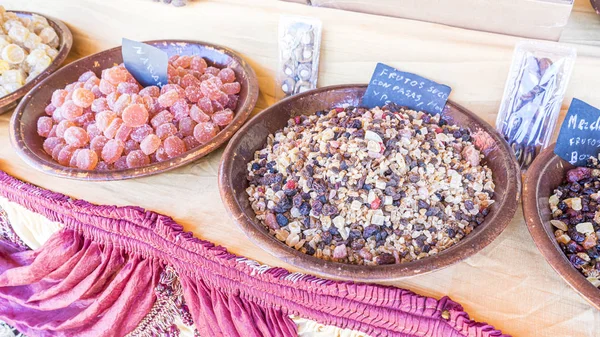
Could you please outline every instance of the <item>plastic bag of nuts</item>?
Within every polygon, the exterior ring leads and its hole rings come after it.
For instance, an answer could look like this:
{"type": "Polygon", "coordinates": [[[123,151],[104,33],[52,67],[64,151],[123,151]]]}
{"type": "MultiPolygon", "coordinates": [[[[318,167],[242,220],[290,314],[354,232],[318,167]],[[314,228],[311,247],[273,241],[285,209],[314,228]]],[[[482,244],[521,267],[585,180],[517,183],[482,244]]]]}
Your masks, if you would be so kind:
{"type": "Polygon", "coordinates": [[[279,99],[316,88],[318,73],[322,24],[320,20],[313,18],[294,16],[283,16],[280,18],[279,31],[279,67],[277,73],[277,81],[275,97],[279,99]]]}
{"type": "Polygon", "coordinates": [[[523,41],[517,44],[515,51],[496,123],[496,127],[512,148],[522,169],[526,169],[540,151],[548,145],[553,132],[576,57],[576,49],[556,43],[523,41]]]}

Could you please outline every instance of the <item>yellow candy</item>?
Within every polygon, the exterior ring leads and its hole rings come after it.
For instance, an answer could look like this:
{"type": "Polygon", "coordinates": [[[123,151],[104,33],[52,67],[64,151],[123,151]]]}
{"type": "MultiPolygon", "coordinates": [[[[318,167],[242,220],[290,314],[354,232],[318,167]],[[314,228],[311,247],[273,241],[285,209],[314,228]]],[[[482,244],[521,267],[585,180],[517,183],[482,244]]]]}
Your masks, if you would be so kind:
{"type": "Polygon", "coordinates": [[[11,69],[10,64],[4,60],[0,60],[0,75],[4,73],[6,71],[11,69]]]}
{"type": "Polygon", "coordinates": [[[35,70],[29,73],[29,75],[26,79],[26,82],[28,82],[32,80],[40,74],[43,70],[43,69],[41,70],[35,70]]]}
{"type": "Polygon", "coordinates": [[[4,84],[4,90],[5,88],[8,92],[9,93],[13,92],[17,90],[21,87],[23,86],[23,84],[17,83],[8,83],[4,84]]]}
{"type": "Polygon", "coordinates": [[[17,45],[15,44],[9,44],[3,48],[1,54],[0,52],[0,57],[4,60],[8,62],[8,63],[15,64],[22,63],[25,58],[25,53],[23,49],[17,45]]]}
{"type": "Polygon", "coordinates": [[[30,53],[26,58],[26,62],[29,66],[33,66],[44,56],[46,56],[46,52],[45,54],[44,50],[38,49],[32,49],[30,53]]]}
{"type": "Polygon", "coordinates": [[[30,34],[29,30],[22,25],[15,25],[9,29],[8,33],[9,37],[18,42],[23,42],[27,39],[30,34]]]}
{"type": "Polygon", "coordinates": [[[2,97],[9,94],[8,90],[7,90],[2,86],[0,86],[0,97],[2,97]]]}
{"type": "Polygon", "coordinates": [[[49,56],[45,55],[41,57],[33,67],[34,71],[40,71],[40,72],[47,68],[52,62],[52,60],[49,56]]]}
{"type": "Polygon", "coordinates": [[[24,42],[24,46],[30,50],[35,48],[36,46],[42,42],[42,39],[38,36],[34,34],[30,34],[24,42]]]}
{"type": "Polygon", "coordinates": [[[57,38],[57,35],[54,29],[53,28],[48,26],[49,27],[44,28],[39,34],[39,36],[41,39],[43,43],[48,44],[57,38]]]}
{"type": "Polygon", "coordinates": [[[19,69],[20,70],[8,70],[3,73],[0,79],[1,83],[3,83],[5,87],[9,84],[12,83],[16,83],[22,85],[25,83],[26,76],[25,72],[19,69]]]}

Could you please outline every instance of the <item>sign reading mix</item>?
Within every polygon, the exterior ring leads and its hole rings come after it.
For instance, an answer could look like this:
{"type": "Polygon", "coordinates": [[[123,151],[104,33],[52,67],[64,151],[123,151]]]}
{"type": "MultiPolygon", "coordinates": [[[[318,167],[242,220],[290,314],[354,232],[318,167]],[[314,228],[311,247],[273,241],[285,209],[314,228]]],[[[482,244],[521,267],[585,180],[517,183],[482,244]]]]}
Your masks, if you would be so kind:
{"type": "Polygon", "coordinates": [[[597,156],[600,151],[600,111],[592,106],[578,99],[574,98],[572,101],[566,116],[560,130],[554,153],[574,165],[583,167],[590,156],[597,156]]]}
{"type": "Polygon", "coordinates": [[[398,105],[407,107],[411,109],[429,112],[435,114],[442,112],[451,91],[450,86],[439,84],[415,74],[400,71],[394,68],[378,62],[362,101],[362,105],[368,108],[385,105],[392,102],[398,105]]]}

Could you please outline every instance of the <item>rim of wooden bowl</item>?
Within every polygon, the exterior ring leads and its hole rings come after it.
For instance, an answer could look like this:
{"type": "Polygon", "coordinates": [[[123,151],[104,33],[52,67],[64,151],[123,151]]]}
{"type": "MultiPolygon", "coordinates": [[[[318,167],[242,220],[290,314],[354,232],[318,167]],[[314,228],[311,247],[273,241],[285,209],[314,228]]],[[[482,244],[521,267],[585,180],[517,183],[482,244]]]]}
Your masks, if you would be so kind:
{"type": "Polygon", "coordinates": [[[528,229],[538,249],[549,264],[570,286],[593,306],[600,310],[600,290],[592,285],[569,261],[565,254],[560,248],[554,236],[552,227],[549,223],[551,213],[548,204],[548,196],[540,195],[542,188],[553,190],[561,183],[553,184],[549,179],[554,181],[560,179],[556,175],[560,175],[561,180],[565,178],[566,171],[575,167],[554,153],[554,143],[538,155],[527,171],[524,182],[523,193],[523,210],[528,229]]]}
{"type": "MultiPolygon", "coordinates": [[[[247,139],[256,137],[248,132],[253,126],[258,124],[270,133],[280,129],[283,125],[273,130],[269,127],[259,124],[280,106],[294,100],[303,100],[313,95],[315,100],[319,100],[319,94],[331,91],[346,91],[361,94],[366,89],[366,85],[351,85],[330,86],[309,91],[287,98],[264,110],[252,118],[230,141],[223,155],[219,173],[219,186],[221,197],[230,216],[253,242],[272,255],[294,266],[314,274],[335,279],[371,282],[395,280],[429,272],[446,267],[463,260],[481,250],[495,239],[506,227],[512,219],[518,206],[521,185],[519,167],[508,146],[494,128],[466,109],[449,100],[447,104],[469,118],[496,141],[500,155],[496,160],[501,160],[505,163],[508,186],[500,201],[495,198],[498,208],[486,216],[486,220],[464,239],[452,247],[436,255],[419,260],[400,264],[375,266],[353,265],[323,260],[300,252],[289,247],[272,236],[265,229],[255,218],[251,209],[247,213],[240,202],[241,198],[247,199],[246,191],[234,189],[233,179],[240,179],[241,174],[234,175],[233,158],[242,155],[237,153],[240,143],[247,139]]],[[[324,102],[332,105],[336,107],[336,102],[324,102]]],[[[343,102],[337,102],[338,106],[343,102]]]]}
{"type": "MultiPolygon", "coordinates": [[[[244,59],[231,49],[217,45],[200,41],[182,40],[153,40],[144,42],[152,45],[169,44],[189,44],[198,46],[204,50],[210,50],[233,60],[239,67],[241,74],[236,74],[242,86],[242,91],[247,90],[246,99],[239,101],[233,121],[209,142],[181,155],[162,162],[153,163],[142,167],[129,169],[105,171],[91,171],[63,166],[53,160],[38,147],[36,151],[32,149],[32,144],[43,139],[37,134],[28,136],[24,134],[24,124],[21,120],[24,114],[31,113],[37,116],[45,115],[43,109],[35,108],[28,103],[37,95],[37,90],[60,77],[78,70],[80,65],[111,55],[107,62],[121,62],[120,46],[91,55],[73,62],[59,70],[38,84],[22,99],[11,119],[10,135],[12,144],[21,158],[29,165],[45,173],[55,176],[81,180],[100,181],[129,179],[147,176],[164,172],[190,163],[207,155],[215,150],[232,137],[245,122],[253,111],[257,101],[259,88],[257,78],[253,69],[244,59]]],[[[100,71],[100,69],[85,68],[85,71],[90,70],[100,71]]],[[[214,60],[206,58],[211,65],[214,60]]],[[[78,75],[84,72],[83,68],[78,75]]],[[[49,95],[46,102],[50,101],[49,95]]]]}
{"type": "Polygon", "coordinates": [[[60,40],[59,44],[58,53],[56,57],[50,65],[36,77],[17,90],[0,98],[0,114],[6,113],[12,109],[17,105],[19,99],[26,95],[29,91],[58,69],[66,59],[72,47],[73,41],[72,33],[66,25],[61,21],[50,16],[48,16],[34,12],[9,10],[8,12],[13,12],[20,16],[31,16],[34,14],[41,16],[47,19],[50,26],[54,28],[60,40]]]}

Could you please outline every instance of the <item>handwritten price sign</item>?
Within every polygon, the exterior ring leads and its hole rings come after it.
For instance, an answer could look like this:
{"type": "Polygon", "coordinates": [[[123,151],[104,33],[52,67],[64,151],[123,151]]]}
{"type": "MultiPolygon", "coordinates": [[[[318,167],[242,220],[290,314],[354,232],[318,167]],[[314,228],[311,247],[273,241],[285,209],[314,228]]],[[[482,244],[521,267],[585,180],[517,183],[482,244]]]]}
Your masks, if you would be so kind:
{"type": "Polygon", "coordinates": [[[140,84],[145,87],[150,86],[157,86],[161,87],[168,83],[167,69],[168,63],[168,56],[165,52],[158,48],[139,42],[123,38],[122,41],[122,54],[125,67],[140,84]]]}

